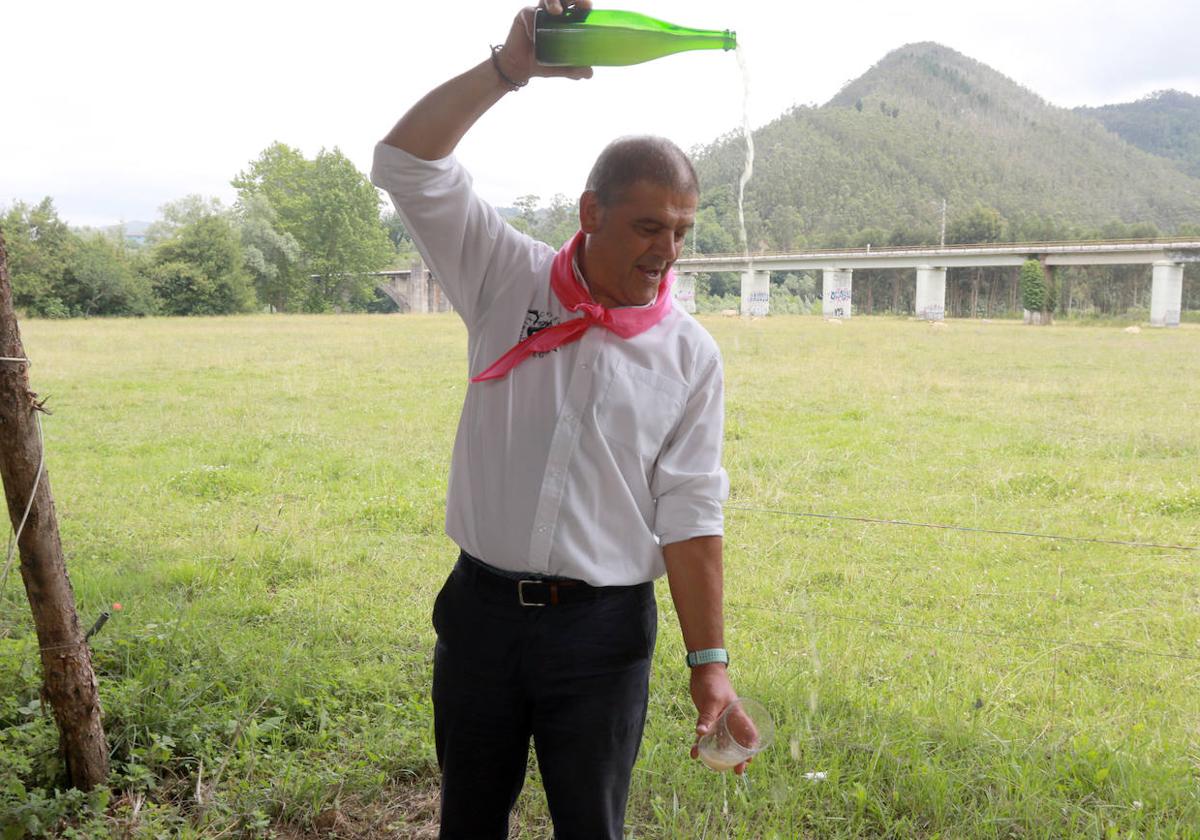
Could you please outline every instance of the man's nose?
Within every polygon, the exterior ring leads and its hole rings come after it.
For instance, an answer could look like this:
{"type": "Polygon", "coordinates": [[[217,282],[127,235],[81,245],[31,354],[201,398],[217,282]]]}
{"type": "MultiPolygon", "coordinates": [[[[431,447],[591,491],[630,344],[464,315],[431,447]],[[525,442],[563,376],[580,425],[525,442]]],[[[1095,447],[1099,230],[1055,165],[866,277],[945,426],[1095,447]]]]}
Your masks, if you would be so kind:
{"type": "Polygon", "coordinates": [[[656,238],[654,251],[656,256],[659,256],[671,262],[677,258],[679,251],[679,242],[675,236],[674,231],[670,230],[663,230],[656,238]]]}

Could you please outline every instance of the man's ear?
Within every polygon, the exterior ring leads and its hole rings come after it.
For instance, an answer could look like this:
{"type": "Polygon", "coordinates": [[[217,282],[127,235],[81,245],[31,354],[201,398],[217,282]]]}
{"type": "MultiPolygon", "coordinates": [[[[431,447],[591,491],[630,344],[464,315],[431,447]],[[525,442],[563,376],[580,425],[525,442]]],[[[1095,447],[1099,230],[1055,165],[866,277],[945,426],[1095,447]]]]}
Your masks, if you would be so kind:
{"type": "Polygon", "coordinates": [[[599,230],[603,220],[603,211],[595,191],[587,190],[582,193],[579,203],[579,211],[580,229],[586,234],[592,234],[599,230]]]}

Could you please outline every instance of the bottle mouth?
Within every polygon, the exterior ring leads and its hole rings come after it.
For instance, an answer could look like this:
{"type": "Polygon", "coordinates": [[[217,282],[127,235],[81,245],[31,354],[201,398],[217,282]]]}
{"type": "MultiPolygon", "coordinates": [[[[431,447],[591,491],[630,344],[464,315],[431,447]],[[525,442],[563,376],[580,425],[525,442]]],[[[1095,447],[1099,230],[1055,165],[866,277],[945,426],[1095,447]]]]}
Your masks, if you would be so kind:
{"type": "Polygon", "coordinates": [[[737,49],[737,36],[735,31],[731,30],[725,30],[724,49],[726,51],[737,49]]]}

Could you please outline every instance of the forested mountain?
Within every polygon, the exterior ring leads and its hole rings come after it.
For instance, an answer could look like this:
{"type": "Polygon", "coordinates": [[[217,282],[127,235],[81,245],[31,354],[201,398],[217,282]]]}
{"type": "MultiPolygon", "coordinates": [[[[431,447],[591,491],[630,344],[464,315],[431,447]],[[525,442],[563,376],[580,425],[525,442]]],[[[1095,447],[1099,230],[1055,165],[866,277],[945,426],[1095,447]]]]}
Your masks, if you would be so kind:
{"type": "MultiPolygon", "coordinates": [[[[918,43],[896,49],[822,107],[796,107],[754,133],[756,156],[754,176],[747,188],[747,223],[752,248],[767,249],[937,242],[946,201],[950,241],[975,241],[981,219],[989,239],[1054,239],[1084,236],[1172,233],[1200,222],[1200,178],[1189,176],[1172,163],[1125,142],[1090,117],[1054,106],[989,67],[935,43],[918,43]]],[[[745,140],[736,132],[695,153],[703,189],[696,241],[702,251],[737,250],[736,186],[744,164],[745,140]]]]}
{"type": "Polygon", "coordinates": [[[1174,90],[1156,92],[1135,102],[1110,105],[1092,108],[1076,108],[1075,112],[1097,119],[1109,130],[1140,149],[1175,161],[1188,174],[1200,178],[1200,97],[1174,90]]]}

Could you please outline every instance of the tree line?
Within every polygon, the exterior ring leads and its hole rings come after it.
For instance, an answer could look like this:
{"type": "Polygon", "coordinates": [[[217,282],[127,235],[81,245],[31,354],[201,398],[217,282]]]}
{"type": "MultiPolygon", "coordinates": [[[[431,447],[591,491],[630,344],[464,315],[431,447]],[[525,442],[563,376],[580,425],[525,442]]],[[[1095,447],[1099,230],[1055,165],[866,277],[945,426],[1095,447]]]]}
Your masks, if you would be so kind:
{"type": "Polygon", "coordinates": [[[411,255],[412,242],[396,214],[382,215],[380,194],[338,149],[322,150],[310,160],[296,149],[276,141],[232,180],[237,196],[233,206],[224,208],[218,200],[191,195],[164,206],[140,244],[121,230],[75,230],[62,220],[49,196],[35,205],[17,201],[0,218],[7,244],[15,307],[28,315],[46,317],[181,315],[220,315],[267,309],[282,312],[366,311],[391,307],[372,274],[411,255]]]}
{"type": "MultiPolygon", "coordinates": [[[[380,194],[339,150],[322,151],[310,160],[286,144],[273,143],[231,181],[238,195],[232,207],[193,194],[164,206],[141,244],[116,231],[74,230],[60,219],[50,197],[34,205],[17,202],[0,217],[8,245],[15,306],[36,317],[214,315],[263,310],[283,312],[390,311],[395,303],[378,289],[374,273],[391,265],[403,265],[415,254],[414,244],[396,213],[381,214],[380,194]]],[[[946,244],[1146,238],[1163,234],[1155,224],[1111,222],[1095,228],[1032,212],[1010,220],[993,207],[979,201],[966,212],[949,211],[944,235],[946,244]]],[[[791,241],[792,247],[853,248],[940,244],[941,230],[933,224],[851,227],[810,239],[797,233],[809,223],[795,207],[775,206],[766,220],[753,202],[746,213],[754,250],[791,241]],[[755,235],[765,227],[782,238],[774,241],[755,235]]],[[[1057,314],[1125,317],[1149,308],[1150,270],[1143,265],[1061,269],[1054,277],[1057,314]]],[[[954,317],[1009,317],[1021,314],[1020,285],[1015,268],[952,269],[947,276],[947,314],[954,317]]],[[[704,189],[684,254],[734,253],[743,249],[733,188],[720,183],[704,189]]],[[[557,247],[578,229],[578,203],[559,193],[543,208],[537,195],[524,195],[502,212],[513,227],[557,247]]],[[[853,309],[864,314],[912,312],[914,287],[911,270],[860,270],[854,274],[853,309]]],[[[819,310],[821,279],[817,272],[775,272],[771,280],[773,313],[799,313],[819,310]]],[[[699,275],[696,290],[701,312],[738,307],[741,278],[735,274],[699,275]]],[[[1200,310],[1200,282],[1184,285],[1184,310],[1200,310]]],[[[1172,235],[1200,238],[1200,221],[1173,226],[1172,235]]]]}

